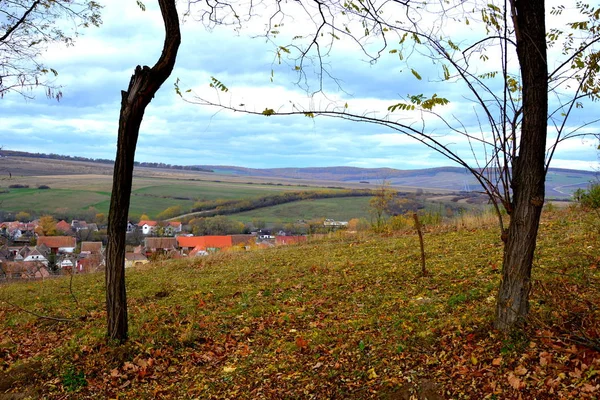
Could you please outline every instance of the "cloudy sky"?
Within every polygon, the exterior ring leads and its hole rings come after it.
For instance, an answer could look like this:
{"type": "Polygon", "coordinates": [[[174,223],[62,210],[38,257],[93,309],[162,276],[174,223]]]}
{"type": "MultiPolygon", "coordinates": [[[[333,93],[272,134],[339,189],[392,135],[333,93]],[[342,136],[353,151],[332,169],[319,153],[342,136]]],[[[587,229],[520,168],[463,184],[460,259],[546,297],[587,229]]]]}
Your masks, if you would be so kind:
{"type": "MultiPolygon", "coordinates": [[[[329,166],[387,167],[409,169],[454,165],[448,160],[417,142],[385,127],[330,118],[272,117],[248,115],[188,103],[175,93],[174,84],[177,78],[182,89],[194,89],[184,97],[194,101],[193,94],[229,105],[260,112],[266,108],[278,110],[348,107],[351,112],[386,118],[388,106],[395,104],[408,94],[437,94],[451,101],[438,112],[475,135],[486,134],[480,115],[461,83],[439,82],[440,69],[425,58],[413,55],[409,65],[385,49],[377,63],[373,63],[354,45],[342,39],[325,60],[326,72],[337,79],[323,78],[323,93],[308,96],[320,86],[310,63],[305,66],[308,81],[297,84],[299,76],[294,70],[294,61],[284,57],[280,64],[276,56],[277,45],[257,36],[265,30],[266,18],[256,18],[240,31],[231,26],[209,29],[189,16],[183,25],[183,40],[175,70],[147,109],[136,152],[136,160],[186,165],[204,164],[245,166],[255,168],[329,166]],[[209,87],[211,75],[228,85],[229,93],[218,93],[209,87]],[[419,82],[411,72],[412,67],[424,78],[419,82]]],[[[135,65],[153,65],[162,49],[164,31],[157,6],[147,1],[143,12],[134,1],[102,1],[104,24],[99,28],[86,29],[73,47],[52,46],[45,56],[45,63],[58,70],[57,84],[62,85],[64,97],[58,103],[39,94],[31,101],[11,93],[0,100],[0,146],[6,149],[113,159],[116,151],[117,124],[120,104],[120,91],[126,89],[135,65]]],[[[557,149],[552,166],[587,170],[600,168],[595,142],[571,139],[557,149]]],[[[436,118],[413,112],[397,113],[391,117],[417,127],[425,123],[426,129],[466,159],[473,159],[471,148],[460,136],[453,134],[436,118]]],[[[311,25],[289,15],[276,43],[287,44],[292,36],[305,34],[311,25]]],[[[598,114],[597,103],[578,111],[571,122],[573,128],[598,114]]],[[[470,33],[453,31],[459,41],[470,33]]],[[[593,124],[585,130],[599,132],[598,124],[593,124]]],[[[373,40],[366,49],[377,50],[377,42],[373,40]]],[[[484,154],[475,149],[475,155],[481,158],[484,154]]]]}

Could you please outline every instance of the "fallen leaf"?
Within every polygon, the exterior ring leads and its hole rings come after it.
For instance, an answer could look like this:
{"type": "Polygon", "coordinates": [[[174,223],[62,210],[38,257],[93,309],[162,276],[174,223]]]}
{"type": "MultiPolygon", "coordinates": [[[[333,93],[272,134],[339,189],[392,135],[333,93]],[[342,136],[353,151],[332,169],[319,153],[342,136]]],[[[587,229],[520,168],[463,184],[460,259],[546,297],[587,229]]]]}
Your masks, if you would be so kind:
{"type": "Polygon", "coordinates": [[[511,386],[515,389],[518,390],[525,386],[521,379],[520,379],[517,377],[511,372],[508,376],[508,381],[511,386]]]}
{"type": "Polygon", "coordinates": [[[300,349],[304,349],[308,347],[308,341],[303,338],[299,336],[296,339],[295,343],[298,348],[300,349]]]}
{"type": "Polygon", "coordinates": [[[228,373],[230,373],[236,370],[236,367],[230,366],[226,366],[223,368],[223,372],[228,373]]]}
{"type": "Polygon", "coordinates": [[[500,357],[493,359],[492,364],[494,366],[500,366],[502,361],[502,358],[500,357]]]}
{"type": "Polygon", "coordinates": [[[588,383],[587,383],[585,384],[584,384],[581,390],[584,392],[591,393],[597,391],[600,387],[600,385],[596,385],[594,386],[588,383]]]}
{"type": "Polygon", "coordinates": [[[372,368],[367,371],[368,380],[369,379],[374,379],[378,377],[378,375],[376,373],[374,368],[372,368]]]}
{"type": "Polygon", "coordinates": [[[521,376],[526,375],[528,371],[524,366],[520,365],[519,366],[515,368],[514,373],[519,376],[521,376]]]}

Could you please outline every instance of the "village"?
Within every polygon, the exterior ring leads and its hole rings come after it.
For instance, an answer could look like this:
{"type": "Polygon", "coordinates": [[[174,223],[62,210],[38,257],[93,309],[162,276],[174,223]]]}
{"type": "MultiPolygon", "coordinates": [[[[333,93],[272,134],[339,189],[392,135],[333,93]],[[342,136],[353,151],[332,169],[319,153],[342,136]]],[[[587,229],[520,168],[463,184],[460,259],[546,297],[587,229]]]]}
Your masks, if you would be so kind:
{"type": "MultiPolygon", "coordinates": [[[[0,283],[9,281],[47,278],[52,276],[103,271],[105,266],[106,237],[100,234],[98,224],[77,220],[68,221],[62,220],[56,223],[53,236],[46,235],[39,220],[29,222],[10,221],[0,223],[0,283]]],[[[182,222],[172,221],[168,222],[143,220],[136,223],[128,222],[126,236],[136,238],[137,245],[128,245],[125,260],[125,268],[146,264],[153,260],[203,256],[222,251],[243,251],[299,243],[307,240],[307,235],[294,235],[281,230],[273,234],[269,230],[261,229],[245,234],[194,236],[185,230],[182,222]]],[[[345,227],[348,222],[325,219],[323,225],[331,230],[345,227]]]]}

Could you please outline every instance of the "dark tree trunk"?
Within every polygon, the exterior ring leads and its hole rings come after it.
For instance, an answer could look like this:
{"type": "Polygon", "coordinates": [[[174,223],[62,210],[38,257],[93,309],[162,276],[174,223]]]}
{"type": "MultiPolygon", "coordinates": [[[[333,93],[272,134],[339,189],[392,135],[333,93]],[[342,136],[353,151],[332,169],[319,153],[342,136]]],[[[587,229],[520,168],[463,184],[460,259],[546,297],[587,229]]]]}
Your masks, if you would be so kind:
{"type": "Polygon", "coordinates": [[[127,340],[128,333],[127,307],[124,269],[126,229],[131,193],[135,151],[140,127],[146,107],[151,101],[157,91],[170,75],[173,69],[181,39],[177,12],[174,0],[158,0],[166,31],[164,46],[161,56],[153,68],[137,66],[131,80],[127,91],[122,91],[122,99],[119,123],[117,152],[115,161],[110,209],[108,219],[108,240],[106,262],[107,335],[109,339],[123,342],[127,340]]]}
{"type": "Polygon", "coordinates": [[[523,116],[519,155],[513,164],[513,204],[508,231],[502,236],[505,241],[503,264],[503,274],[497,300],[495,328],[506,331],[510,330],[522,324],[529,311],[529,297],[532,265],[538,229],[545,193],[545,159],[548,105],[548,96],[545,18],[544,0],[511,0],[517,44],[517,52],[521,70],[523,101],[523,116]]]}

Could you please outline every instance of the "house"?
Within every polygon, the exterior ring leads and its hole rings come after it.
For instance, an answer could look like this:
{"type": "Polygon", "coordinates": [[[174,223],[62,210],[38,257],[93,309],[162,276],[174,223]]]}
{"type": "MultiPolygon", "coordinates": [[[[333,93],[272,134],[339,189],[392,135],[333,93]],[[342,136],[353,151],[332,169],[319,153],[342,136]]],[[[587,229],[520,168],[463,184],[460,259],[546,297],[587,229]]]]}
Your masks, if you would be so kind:
{"type": "Polygon", "coordinates": [[[347,221],[336,221],[332,219],[325,219],[324,224],[324,226],[329,227],[337,228],[341,227],[345,227],[349,224],[348,223],[347,221]]]}
{"type": "Polygon", "coordinates": [[[42,250],[41,250],[36,246],[35,248],[29,251],[28,252],[26,256],[24,256],[24,262],[37,262],[41,263],[46,267],[48,266],[49,260],[47,259],[48,253],[42,250]]]}
{"type": "Polygon", "coordinates": [[[126,232],[129,233],[136,231],[137,227],[137,225],[132,223],[131,221],[128,221],[127,224],[126,232]]]}
{"type": "Polygon", "coordinates": [[[53,254],[64,253],[73,253],[76,247],[76,241],[75,237],[67,236],[39,236],[37,239],[38,246],[43,245],[47,246],[53,254]]]}
{"type": "Polygon", "coordinates": [[[64,257],[66,258],[61,259],[59,263],[59,267],[64,270],[71,271],[72,271],[76,263],[74,263],[72,259],[68,257],[64,257]]]}
{"type": "Polygon", "coordinates": [[[169,221],[164,228],[164,235],[167,236],[173,236],[178,233],[182,232],[182,223],[179,221],[169,221]]]}
{"type": "Polygon", "coordinates": [[[138,223],[138,226],[141,230],[144,235],[148,235],[153,234],[156,230],[158,226],[158,225],[157,221],[147,221],[143,220],[138,223]]]}
{"type": "Polygon", "coordinates": [[[197,251],[215,252],[227,248],[232,247],[232,236],[179,236],[175,238],[182,254],[187,254],[197,248],[197,251]]]}
{"type": "Polygon", "coordinates": [[[105,263],[103,254],[99,253],[95,253],[85,252],[80,254],[75,264],[77,273],[81,273],[92,272],[100,270],[104,267],[105,263]]]}
{"type": "Polygon", "coordinates": [[[149,261],[145,255],[136,253],[126,253],[125,256],[125,268],[141,265],[149,263],[149,261]]]}
{"type": "Polygon", "coordinates": [[[173,237],[148,237],[144,239],[144,246],[147,253],[165,252],[174,251],[177,249],[177,239],[173,237]]]}
{"type": "Polygon", "coordinates": [[[306,236],[276,236],[276,240],[275,241],[276,245],[286,245],[295,244],[308,241],[306,236]]]}
{"type": "Polygon", "coordinates": [[[71,228],[71,224],[70,224],[64,220],[60,220],[56,225],[56,229],[64,234],[72,233],[73,231],[71,228]]]}
{"type": "Polygon", "coordinates": [[[104,249],[103,247],[103,243],[98,241],[83,241],[85,242],[81,242],[80,255],[81,253],[94,254],[102,254],[104,249]]]}
{"type": "Polygon", "coordinates": [[[88,229],[88,225],[86,221],[72,220],[71,225],[71,229],[72,227],[73,231],[77,232],[84,229],[88,229]]]}

